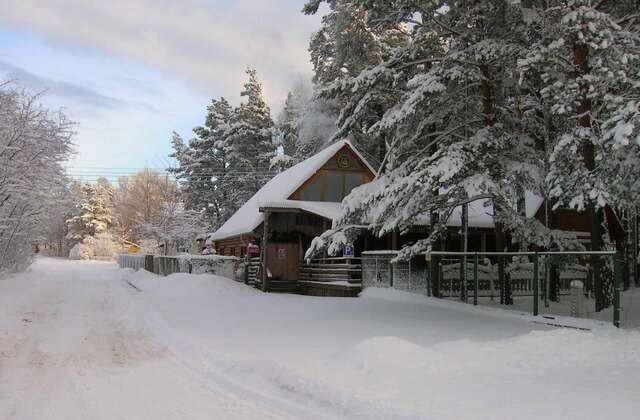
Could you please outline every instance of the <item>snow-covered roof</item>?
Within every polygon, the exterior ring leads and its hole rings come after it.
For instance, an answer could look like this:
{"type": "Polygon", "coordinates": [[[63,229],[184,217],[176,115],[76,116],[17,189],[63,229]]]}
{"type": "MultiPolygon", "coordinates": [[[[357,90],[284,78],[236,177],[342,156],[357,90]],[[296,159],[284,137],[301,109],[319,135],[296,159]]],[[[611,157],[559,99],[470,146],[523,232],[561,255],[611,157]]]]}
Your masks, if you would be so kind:
{"type": "MultiPolygon", "coordinates": [[[[286,170],[277,175],[266,184],[250,199],[225,223],[215,232],[209,236],[209,240],[214,241],[252,232],[264,221],[264,215],[259,211],[259,207],[267,207],[263,204],[279,202],[290,205],[295,200],[287,200],[290,196],[323,166],[342,148],[346,146],[375,174],[376,172],[348,140],[343,140],[329,146],[313,156],[286,170]]],[[[340,203],[296,201],[297,208],[327,217],[335,215],[340,203]]]]}
{"type": "MultiPolygon", "coordinates": [[[[490,200],[486,199],[482,199],[469,203],[468,208],[468,223],[469,227],[482,228],[494,228],[494,223],[493,216],[494,210],[490,200]]],[[[525,195],[526,218],[530,218],[534,217],[544,200],[533,192],[527,191],[525,195]]],[[[461,217],[462,209],[459,205],[453,211],[447,222],[447,226],[454,227],[461,227],[461,217]]],[[[425,225],[430,225],[429,215],[425,215],[418,224],[425,225]]]]}
{"type": "Polygon", "coordinates": [[[311,201],[287,200],[283,200],[281,201],[274,201],[258,203],[259,207],[264,208],[272,208],[297,209],[311,213],[333,220],[340,216],[341,212],[341,203],[337,202],[311,201]]]}

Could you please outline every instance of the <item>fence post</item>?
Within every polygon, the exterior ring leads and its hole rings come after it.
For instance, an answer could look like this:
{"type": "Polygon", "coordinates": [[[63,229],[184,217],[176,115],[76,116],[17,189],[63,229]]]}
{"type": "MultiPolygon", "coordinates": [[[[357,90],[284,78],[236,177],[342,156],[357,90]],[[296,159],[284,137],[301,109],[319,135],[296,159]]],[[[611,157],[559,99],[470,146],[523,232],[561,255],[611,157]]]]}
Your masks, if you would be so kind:
{"type": "Polygon", "coordinates": [[[579,280],[573,280],[570,282],[571,304],[571,316],[577,318],[582,318],[584,315],[584,283],[579,280]]]}
{"type": "Polygon", "coordinates": [[[622,272],[622,259],[619,251],[613,256],[614,260],[614,267],[613,290],[613,326],[620,328],[620,292],[622,272]]]}
{"type": "Polygon", "coordinates": [[[474,259],[474,305],[477,306],[478,304],[478,290],[479,286],[478,281],[478,254],[479,253],[475,252],[474,259]]]}
{"type": "Polygon", "coordinates": [[[538,254],[537,251],[534,255],[533,268],[533,308],[533,315],[537,317],[539,309],[538,307],[539,301],[538,303],[539,295],[539,283],[538,260],[538,254]]]}
{"type": "Polygon", "coordinates": [[[153,255],[145,255],[144,258],[144,269],[152,273],[154,272],[154,266],[153,268],[154,263],[154,259],[153,255]]]}

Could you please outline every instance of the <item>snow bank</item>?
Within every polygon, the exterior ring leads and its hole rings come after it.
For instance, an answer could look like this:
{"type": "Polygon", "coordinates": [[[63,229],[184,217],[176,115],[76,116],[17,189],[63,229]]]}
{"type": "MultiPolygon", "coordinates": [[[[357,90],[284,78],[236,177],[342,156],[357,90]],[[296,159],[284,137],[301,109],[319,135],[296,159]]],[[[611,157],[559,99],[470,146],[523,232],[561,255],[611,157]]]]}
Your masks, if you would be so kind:
{"type": "Polygon", "coordinates": [[[594,330],[557,329],[533,322],[544,319],[512,312],[453,303],[389,289],[366,289],[358,299],[320,298],[291,295],[266,294],[218,276],[177,274],[162,279],[127,272],[126,277],[143,291],[134,295],[140,302],[145,318],[157,335],[190,366],[206,378],[224,382],[259,401],[286,405],[304,418],[386,418],[483,419],[509,418],[530,419],[579,419],[601,417],[613,412],[621,419],[635,419],[640,408],[640,392],[635,383],[640,371],[640,331],[620,331],[606,325],[584,320],[594,330]]]}
{"type": "Polygon", "coordinates": [[[237,258],[228,256],[212,255],[191,255],[189,259],[191,266],[191,274],[213,274],[231,279],[235,279],[235,269],[237,258]]]}

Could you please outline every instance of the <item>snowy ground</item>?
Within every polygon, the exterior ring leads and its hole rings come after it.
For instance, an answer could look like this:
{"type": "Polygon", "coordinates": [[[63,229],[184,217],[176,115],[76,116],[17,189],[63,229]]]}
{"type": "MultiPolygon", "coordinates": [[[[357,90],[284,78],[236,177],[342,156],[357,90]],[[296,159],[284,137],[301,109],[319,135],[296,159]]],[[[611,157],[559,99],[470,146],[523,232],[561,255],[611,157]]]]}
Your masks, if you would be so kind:
{"type": "Polygon", "coordinates": [[[41,260],[28,273],[0,282],[0,419],[29,419],[122,418],[133,419],[288,418],[561,419],[598,419],[616,413],[617,419],[636,419],[640,410],[640,331],[618,331],[605,324],[586,321],[579,325],[595,328],[589,332],[545,326],[528,316],[389,291],[371,290],[357,299],[265,294],[224,278],[181,274],[161,278],[148,273],[117,269],[114,264],[41,260]]]}

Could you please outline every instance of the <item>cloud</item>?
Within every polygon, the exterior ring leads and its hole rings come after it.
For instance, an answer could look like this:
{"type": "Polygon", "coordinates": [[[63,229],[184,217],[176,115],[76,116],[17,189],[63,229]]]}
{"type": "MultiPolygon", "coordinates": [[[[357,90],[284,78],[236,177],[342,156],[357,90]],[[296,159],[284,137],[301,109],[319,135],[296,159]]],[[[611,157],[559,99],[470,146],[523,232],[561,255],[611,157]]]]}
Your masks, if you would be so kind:
{"type": "Polygon", "coordinates": [[[49,95],[70,99],[78,103],[97,108],[106,108],[111,109],[124,107],[126,105],[124,101],[108,96],[102,94],[89,88],[76,84],[54,80],[38,76],[26,70],[6,62],[0,61],[0,72],[4,80],[16,80],[23,86],[34,92],[45,92],[49,95]]]}
{"type": "Polygon", "coordinates": [[[0,21],[17,29],[35,31],[56,42],[79,48],[97,48],[135,60],[148,66],[178,75],[211,92],[211,96],[221,94],[237,99],[245,79],[244,69],[248,65],[256,67],[265,85],[265,90],[272,104],[282,101],[292,83],[302,75],[309,76],[311,71],[307,49],[309,35],[318,25],[318,17],[303,16],[299,11],[303,3],[298,0],[224,0],[113,0],[109,1],[97,0],[3,0],[3,10],[0,21]]]}

